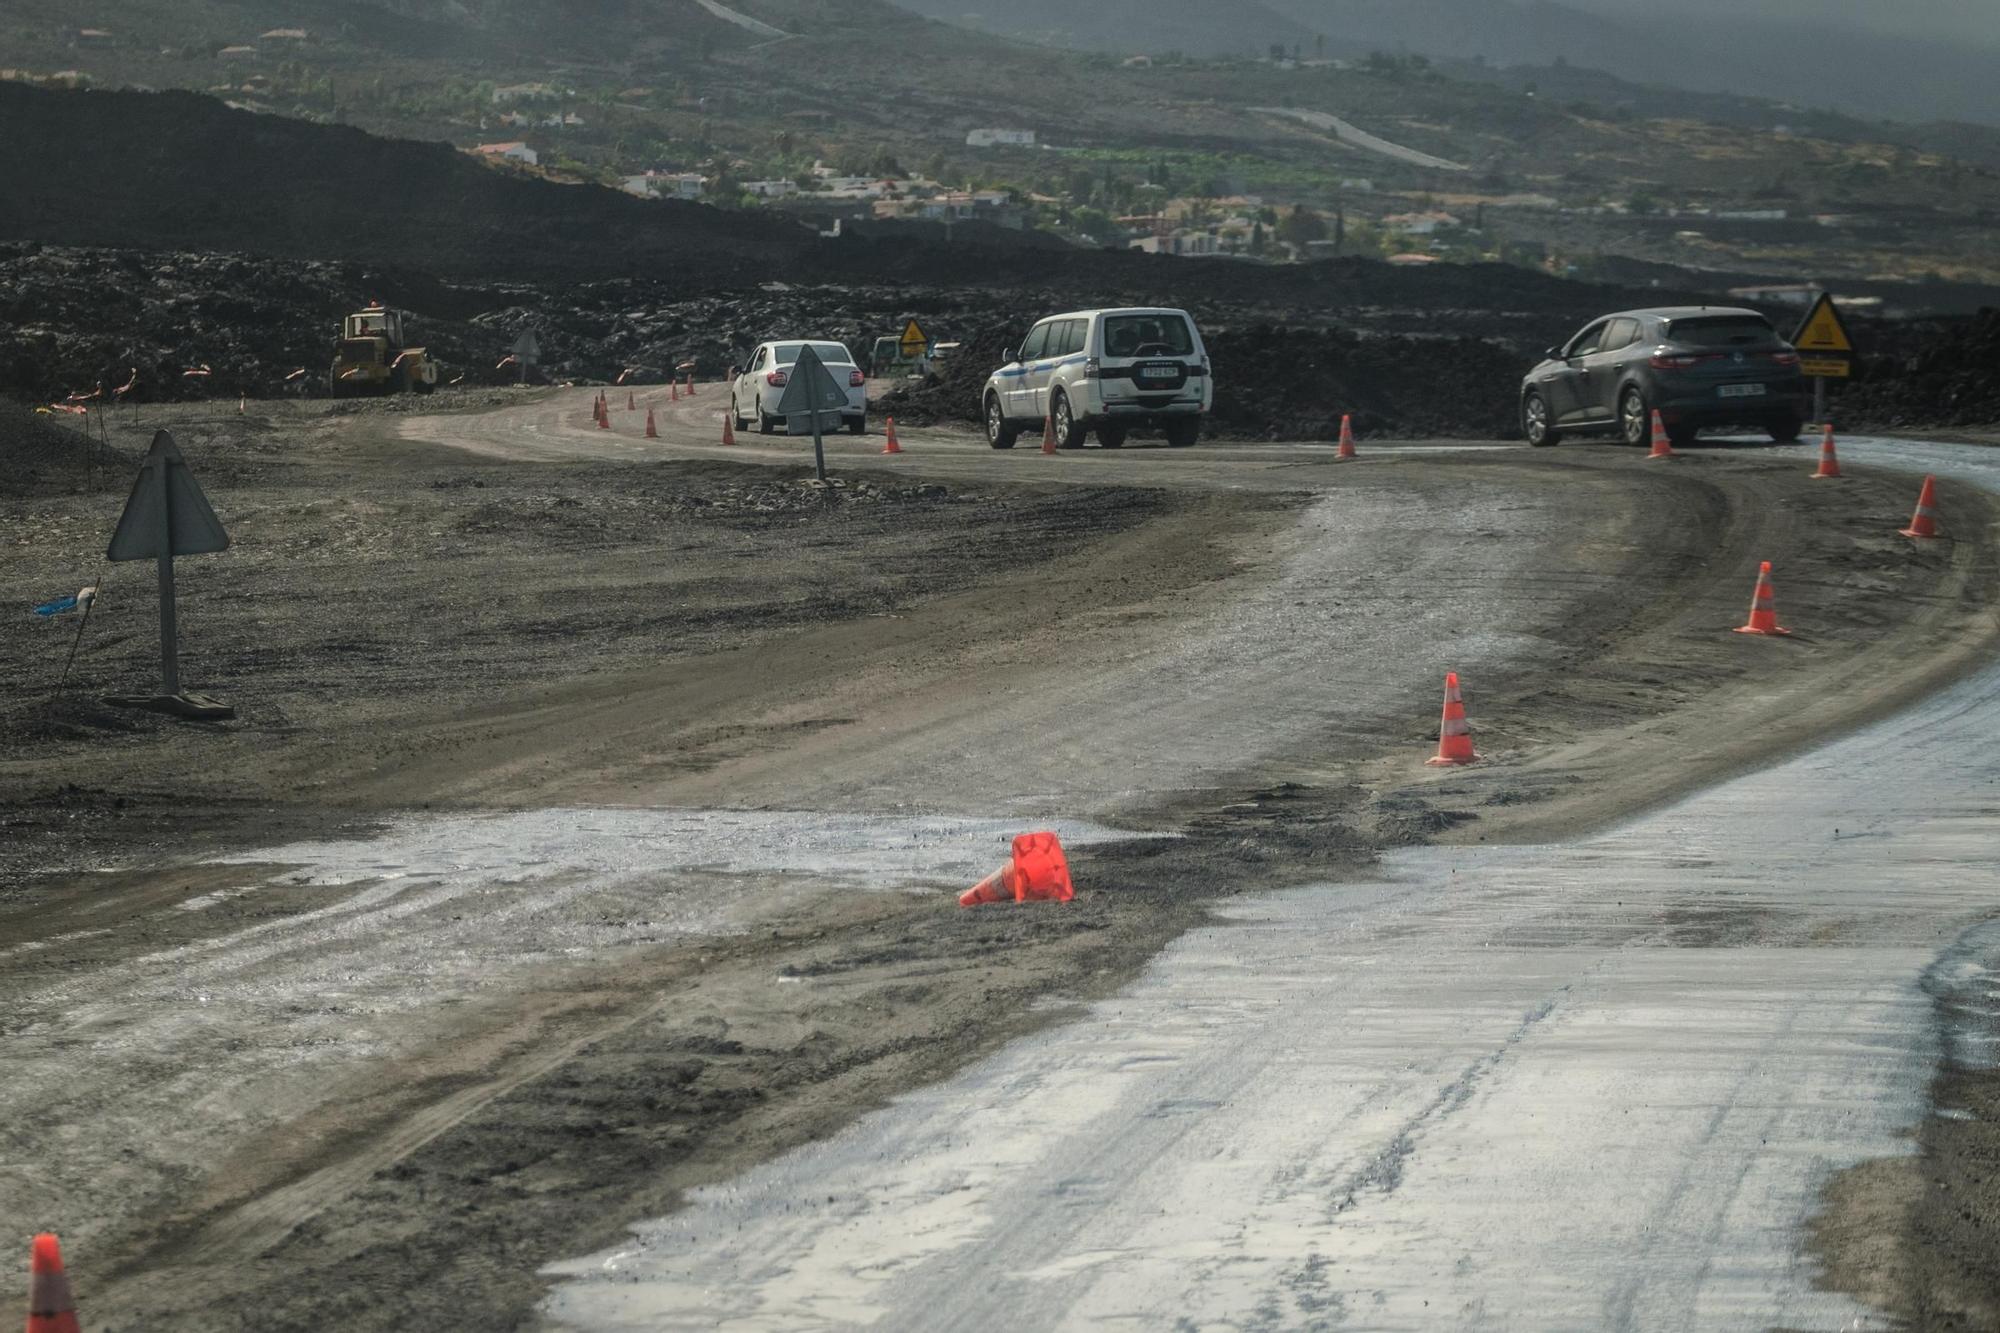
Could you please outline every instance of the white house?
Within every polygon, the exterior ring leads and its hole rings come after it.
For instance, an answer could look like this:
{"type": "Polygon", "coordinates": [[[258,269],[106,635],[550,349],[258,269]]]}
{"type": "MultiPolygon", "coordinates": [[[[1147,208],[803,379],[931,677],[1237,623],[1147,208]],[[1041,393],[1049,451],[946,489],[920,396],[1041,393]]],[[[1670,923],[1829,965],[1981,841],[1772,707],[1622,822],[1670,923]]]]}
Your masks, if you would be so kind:
{"type": "Polygon", "coordinates": [[[704,178],[698,173],[664,173],[650,170],[643,175],[624,178],[622,189],[640,198],[668,198],[684,200],[698,200],[703,196],[705,188],[704,178]]]}
{"type": "Polygon", "coordinates": [[[524,142],[513,142],[480,144],[471,151],[476,155],[522,163],[531,166],[538,164],[538,154],[524,142]]]}
{"type": "Polygon", "coordinates": [[[1035,145],[1037,135],[1031,130],[992,129],[975,129],[967,133],[966,144],[971,147],[992,147],[996,146],[1031,147],[1035,145]]]}
{"type": "Polygon", "coordinates": [[[755,197],[763,199],[775,199],[788,198],[799,193],[799,187],[795,181],[788,179],[773,179],[767,180],[745,182],[742,187],[745,192],[755,197]]]}
{"type": "Polygon", "coordinates": [[[1448,213],[1437,211],[1390,215],[1382,218],[1382,225],[1388,230],[1411,236],[1430,236],[1444,228],[1456,227],[1460,225],[1459,219],[1448,213]]]}

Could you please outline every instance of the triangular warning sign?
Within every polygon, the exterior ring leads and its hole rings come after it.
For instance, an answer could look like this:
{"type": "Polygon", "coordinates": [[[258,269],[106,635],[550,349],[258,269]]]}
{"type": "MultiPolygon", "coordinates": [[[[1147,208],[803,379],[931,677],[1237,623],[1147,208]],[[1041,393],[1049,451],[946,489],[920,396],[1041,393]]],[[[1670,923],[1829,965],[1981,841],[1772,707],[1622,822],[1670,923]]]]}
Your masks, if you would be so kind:
{"type": "Polygon", "coordinates": [[[116,562],[226,551],[231,543],[168,431],[157,431],[108,548],[107,559],[116,562]]]}
{"type": "Polygon", "coordinates": [[[904,356],[912,359],[922,356],[928,347],[929,337],[914,318],[907,322],[899,341],[900,350],[904,356]]]}
{"type": "Polygon", "coordinates": [[[809,344],[803,346],[789,373],[789,379],[778,405],[778,414],[783,416],[800,415],[844,409],[849,406],[848,391],[827,368],[814,348],[809,344]]]}
{"type": "Polygon", "coordinates": [[[1854,349],[1843,320],[1830,295],[1823,294],[1813,308],[1792,339],[1794,347],[1801,351],[1851,353],[1854,349]]]}

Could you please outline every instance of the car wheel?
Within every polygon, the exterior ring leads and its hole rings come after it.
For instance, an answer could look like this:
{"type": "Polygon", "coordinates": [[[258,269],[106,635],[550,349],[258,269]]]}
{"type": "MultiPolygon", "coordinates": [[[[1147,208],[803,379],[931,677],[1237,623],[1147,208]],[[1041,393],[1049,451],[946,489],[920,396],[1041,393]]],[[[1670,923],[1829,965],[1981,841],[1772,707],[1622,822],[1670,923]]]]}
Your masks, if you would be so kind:
{"type": "Polygon", "coordinates": [[[1012,449],[1019,434],[1018,428],[1006,419],[998,395],[988,395],[985,408],[985,418],[987,437],[990,446],[995,449],[1012,449]]]}
{"type": "Polygon", "coordinates": [[[860,436],[866,434],[866,422],[865,417],[848,418],[845,424],[849,435],[860,436]]]}
{"type": "Polygon", "coordinates": [[[1627,444],[1634,446],[1647,446],[1650,442],[1650,413],[1642,393],[1635,385],[1626,389],[1620,398],[1619,419],[1621,436],[1627,444]]]}
{"type": "Polygon", "coordinates": [[[1560,435],[1551,424],[1547,403],[1539,393],[1529,392],[1522,402],[1522,421],[1524,437],[1532,447],[1550,447],[1559,443],[1560,435]]]}
{"type": "Polygon", "coordinates": [[[761,434],[768,435],[775,434],[777,427],[777,418],[770,416],[764,412],[760,398],[756,404],[756,411],[758,422],[758,429],[761,434]]]}
{"type": "Polygon", "coordinates": [[[1059,391],[1052,396],[1051,411],[1055,442],[1059,449],[1081,448],[1083,443],[1082,433],[1077,428],[1067,396],[1059,391]]]}
{"type": "Polygon", "coordinates": [[[1119,449],[1125,444],[1128,430],[1122,426],[1104,425],[1096,428],[1100,447],[1106,449],[1119,449]]]}
{"type": "Polygon", "coordinates": [[[1802,433],[1805,424],[1800,418],[1792,417],[1773,421],[1767,425],[1767,431],[1773,441],[1779,443],[1797,443],[1802,433]]]}
{"type": "Polygon", "coordinates": [[[1183,448],[1193,446],[1199,438],[1200,424],[1197,420],[1177,420],[1168,423],[1165,430],[1166,441],[1170,447],[1183,448]]]}
{"type": "Polygon", "coordinates": [[[1670,446],[1688,446],[1696,440],[1699,427],[1688,423],[1673,423],[1666,426],[1670,446]]]}
{"type": "Polygon", "coordinates": [[[746,430],[750,427],[751,423],[750,419],[741,414],[739,404],[736,398],[732,395],[731,412],[734,429],[739,431],[746,430]]]}

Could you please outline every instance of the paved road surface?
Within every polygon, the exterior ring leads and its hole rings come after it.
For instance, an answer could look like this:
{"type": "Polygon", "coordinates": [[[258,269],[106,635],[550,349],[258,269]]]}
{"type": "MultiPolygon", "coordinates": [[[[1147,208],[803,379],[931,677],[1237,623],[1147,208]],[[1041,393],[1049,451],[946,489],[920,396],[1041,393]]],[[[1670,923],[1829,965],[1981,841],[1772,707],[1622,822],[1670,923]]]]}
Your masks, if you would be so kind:
{"type": "MultiPolygon", "coordinates": [[[[1089,1013],[703,1197],[616,1252],[575,1260],[546,1308],[560,1327],[1239,1327],[1747,1329],[1874,1326],[1866,1310],[1815,1288],[1800,1233],[1831,1171],[1906,1147],[1939,1046],[1925,973],[1995,977],[2000,941],[1977,928],[2000,900],[1991,854],[2000,826],[2000,667],[1869,730],[1572,846],[1422,850],[1391,859],[1378,882],[1257,899],[1172,948],[1133,989],[1089,1013]]],[[[1846,441],[1843,454],[2000,488],[2000,454],[1964,447],[1846,441]]]]}

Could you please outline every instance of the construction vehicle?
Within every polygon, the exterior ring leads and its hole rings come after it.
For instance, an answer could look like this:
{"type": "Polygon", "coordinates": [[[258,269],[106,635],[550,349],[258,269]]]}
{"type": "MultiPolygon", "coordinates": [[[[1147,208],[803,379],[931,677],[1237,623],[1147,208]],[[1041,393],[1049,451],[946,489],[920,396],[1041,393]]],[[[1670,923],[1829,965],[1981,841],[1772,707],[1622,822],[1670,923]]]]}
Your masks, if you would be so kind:
{"type": "Polygon", "coordinates": [[[403,392],[427,394],[435,389],[438,379],[438,364],[427,357],[424,348],[406,346],[401,312],[377,304],[345,317],[330,373],[331,393],[336,397],[403,392]]]}

